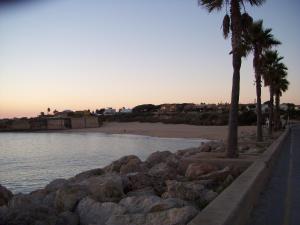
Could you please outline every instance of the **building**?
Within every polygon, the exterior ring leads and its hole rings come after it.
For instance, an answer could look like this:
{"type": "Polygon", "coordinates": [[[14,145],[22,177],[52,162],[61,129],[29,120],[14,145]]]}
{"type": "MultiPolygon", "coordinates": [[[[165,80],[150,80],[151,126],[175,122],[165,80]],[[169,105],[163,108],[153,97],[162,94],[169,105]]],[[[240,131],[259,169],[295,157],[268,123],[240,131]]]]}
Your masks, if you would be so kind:
{"type": "Polygon", "coordinates": [[[105,109],[103,113],[105,115],[112,115],[116,114],[116,109],[114,109],[110,107],[109,107],[105,109]]]}
{"type": "Polygon", "coordinates": [[[119,113],[125,113],[123,114],[132,113],[132,109],[127,108],[123,107],[119,109],[119,113]]]}

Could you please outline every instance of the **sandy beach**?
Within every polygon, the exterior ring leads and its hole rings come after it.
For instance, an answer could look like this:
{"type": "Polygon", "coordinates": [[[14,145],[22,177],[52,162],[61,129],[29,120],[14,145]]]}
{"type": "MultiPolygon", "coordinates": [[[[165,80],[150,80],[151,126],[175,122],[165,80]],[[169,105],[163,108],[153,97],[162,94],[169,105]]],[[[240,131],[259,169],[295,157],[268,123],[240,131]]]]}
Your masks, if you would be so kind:
{"type": "MultiPolygon", "coordinates": [[[[213,140],[225,140],[227,137],[228,126],[200,126],[181,124],[174,124],[152,123],[128,122],[124,123],[114,122],[104,123],[102,127],[96,128],[78,129],[70,130],[70,132],[99,132],[111,134],[125,134],[123,133],[131,134],[151,136],[157,137],[178,138],[201,138],[213,140]]],[[[239,135],[247,136],[255,133],[256,127],[254,126],[243,126],[239,128],[239,135]]]]}

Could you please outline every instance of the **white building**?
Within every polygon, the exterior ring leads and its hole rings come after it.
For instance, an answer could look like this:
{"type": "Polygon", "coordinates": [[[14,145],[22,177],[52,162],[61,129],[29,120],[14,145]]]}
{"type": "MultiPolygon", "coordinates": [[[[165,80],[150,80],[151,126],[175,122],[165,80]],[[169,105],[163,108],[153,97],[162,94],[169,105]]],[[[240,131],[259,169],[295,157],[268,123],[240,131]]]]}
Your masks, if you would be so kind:
{"type": "Polygon", "coordinates": [[[110,107],[109,107],[107,108],[106,108],[103,114],[106,115],[112,115],[116,114],[116,109],[114,109],[110,107]]]}
{"type": "Polygon", "coordinates": [[[123,107],[119,109],[119,113],[132,113],[132,109],[127,108],[123,107]]]}

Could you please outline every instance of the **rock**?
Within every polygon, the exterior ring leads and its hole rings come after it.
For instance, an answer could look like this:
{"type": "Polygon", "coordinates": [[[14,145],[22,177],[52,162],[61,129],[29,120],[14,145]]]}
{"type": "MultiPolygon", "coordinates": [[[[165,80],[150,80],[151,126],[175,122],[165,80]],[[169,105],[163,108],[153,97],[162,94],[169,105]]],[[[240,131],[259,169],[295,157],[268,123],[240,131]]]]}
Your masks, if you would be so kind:
{"type": "Polygon", "coordinates": [[[217,197],[218,193],[211,190],[207,190],[209,191],[203,193],[202,196],[202,200],[208,203],[209,202],[213,200],[213,199],[217,197]]]}
{"type": "Polygon", "coordinates": [[[199,148],[191,148],[182,150],[178,150],[176,153],[177,156],[184,157],[188,157],[198,153],[202,151],[200,151],[200,146],[199,148]]]}
{"type": "Polygon", "coordinates": [[[79,225],[79,216],[76,214],[69,211],[65,211],[67,212],[64,212],[60,214],[59,215],[55,224],[56,225],[79,225]]]}
{"type": "Polygon", "coordinates": [[[219,193],[221,192],[233,182],[234,180],[233,176],[230,174],[229,174],[223,182],[217,189],[218,194],[219,193]]]}
{"type": "Polygon", "coordinates": [[[132,158],[128,160],[126,164],[123,164],[120,168],[120,174],[126,174],[134,172],[138,172],[142,171],[141,160],[138,158],[132,158]]]}
{"type": "Polygon", "coordinates": [[[126,195],[127,197],[138,196],[146,196],[155,195],[154,189],[151,187],[147,187],[145,188],[133,191],[128,192],[126,195]]]}
{"type": "Polygon", "coordinates": [[[230,171],[230,167],[226,166],[228,167],[226,167],[221,170],[214,171],[212,172],[198,177],[198,179],[202,180],[206,180],[213,179],[211,180],[221,181],[225,180],[225,178],[229,175],[231,170],[230,171]]]}
{"type": "Polygon", "coordinates": [[[66,186],[61,189],[57,190],[54,202],[55,207],[59,212],[68,211],[72,211],[76,208],[75,207],[80,200],[88,195],[88,191],[87,190],[84,186],[79,185],[75,185],[69,186],[70,185],[66,186]]]}
{"type": "Polygon", "coordinates": [[[126,194],[128,196],[126,197],[139,196],[148,196],[155,195],[155,192],[153,188],[151,187],[145,187],[147,188],[140,189],[133,191],[131,191],[126,194]]]}
{"type": "Polygon", "coordinates": [[[168,157],[167,158],[165,162],[166,162],[167,166],[173,168],[177,169],[179,164],[180,164],[180,157],[177,155],[173,154],[168,157]]]}
{"type": "Polygon", "coordinates": [[[159,225],[176,225],[174,224],[182,225],[186,224],[197,215],[198,211],[194,207],[188,206],[184,206],[186,207],[178,208],[174,208],[164,211],[155,212],[146,214],[133,214],[119,215],[115,215],[111,216],[109,220],[107,221],[106,225],[159,225]]]}
{"type": "Polygon", "coordinates": [[[106,221],[113,215],[121,215],[125,213],[126,209],[123,207],[115,203],[111,202],[107,202],[101,203],[94,200],[88,197],[83,199],[79,202],[79,203],[76,209],[76,211],[79,216],[81,225],[88,225],[93,224],[98,225],[102,225],[106,224],[106,221]]]}
{"type": "Polygon", "coordinates": [[[56,192],[52,192],[50,193],[49,193],[43,198],[42,203],[44,205],[50,207],[55,207],[55,204],[56,192]]]}
{"type": "Polygon", "coordinates": [[[25,207],[34,203],[33,200],[34,199],[31,199],[29,195],[21,194],[16,194],[16,196],[15,194],[11,200],[10,199],[9,205],[8,203],[9,208],[21,208],[25,207]]]}
{"type": "Polygon", "coordinates": [[[162,199],[158,202],[157,202],[150,206],[149,212],[155,212],[167,210],[173,208],[180,208],[188,205],[189,204],[185,201],[180,199],[174,198],[168,198],[166,199],[162,199]]]}
{"type": "Polygon", "coordinates": [[[95,200],[103,202],[110,201],[116,202],[120,200],[124,195],[123,188],[123,182],[122,177],[116,174],[105,174],[105,175],[94,177],[87,179],[80,183],[82,185],[86,187],[91,195],[95,200]]]}
{"type": "Polygon", "coordinates": [[[205,174],[210,173],[210,172],[218,170],[218,167],[212,164],[208,163],[193,163],[189,165],[186,171],[185,176],[190,179],[196,179],[201,176],[205,174]]]}
{"type": "Polygon", "coordinates": [[[55,224],[57,217],[55,210],[44,206],[32,203],[28,203],[28,204],[20,206],[14,205],[15,207],[10,206],[7,210],[5,214],[1,219],[2,224],[9,225],[51,225],[55,224]]]}
{"type": "Polygon", "coordinates": [[[148,173],[152,176],[155,177],[159,177],[163,179],[175,179],[177,175],[176,169],[173,168],[168,166],[166,163],[162,162],[155,165],[150,169],[148,173]]]}
{"type": "Polygon", "coordinates": [[[43,204],[45,197],[50,193],[45,189],[39,189],[35,191],[34,191],[29,194],[30,199],[35,203],[38,204],[43,204]]]}
{"type": "Polygon", "coordinates": [[[12,192],[0,184],[0,206],[7,205],[9,201],[13,196],[12,192]]]}
{"type": "Polygon", "coordinates": [[[212,149],[209,143],[207,143],[205,144],[200,147],[200,151],[203,152],[211,152],[212,149]]]}
{"type": "Polygon", "coordinates": [[[168,180],[167,182],[166,180],[167,187],[167,191],[161,196],[164,198],[177,198],[188,201],[193,201],[197,200],[202,197],[202,195],[206,190],[203,184],[195,182],[181,182],[174,180],[168,180]]]}
{"type": "Polygon", "coordinates": [[[139,173],[131,173],[126,175],[123,180],[124,188],[125,192],[133,191],[149,187],[151,187],[153,182],[151,181],[153,180],[151,176],[149,174],[141,172],[137,172],[139,173]]]}
{"type": "Polygon", "coordinates": [[[119,204],[125,207],[129,213],[145,213],[149,212],[152,206],[153,205],[161,201],[161,198],[157,196],[153,195],[151,196],[139,196],[127,197],[123,199],[119,202],[119,204]]]}
{"type": "Polygon", "coordinates": [[[149,168],[153,167],[155,165],[166,161],[167,158],[173,154],[169,151],[158,151],[153,153],[146,159],[145,163],[146,162],[149,168]]]}
{"type": "Polygon", "coordinates": [[[141,163],[141,161],[137,156],[133,155],[128,155],[130,156],[125,156],[121,158],[120,159],[113,162],[108,166],[104,168],[105,172],[111,173],[114,172],[119,173],[123,165],[123,172],[125,172],[128,168],[128,170],[133,169],[133,164],[138,164],[138,162],[141,163]],[[132,165],[125,166],[128,164],[128,163],[132,165]]]}
{"type": "Polygon", "coordinates": [[[47,185],[46,185],[45,189],[50,192],[52,192],[64,187],[65,186],[69,183],[66,179],[56,179],[52,181],[47,185]]]}
{"type": "Polygon", "coordinates": [[[103,175],[105,172],[104,170],[100,168],[96,168],[96,169],[89,170],[78,174],[74,177],[70,178],[69,181],[77,183],[82,182],[82,181],[91,177],[103,175]]]}

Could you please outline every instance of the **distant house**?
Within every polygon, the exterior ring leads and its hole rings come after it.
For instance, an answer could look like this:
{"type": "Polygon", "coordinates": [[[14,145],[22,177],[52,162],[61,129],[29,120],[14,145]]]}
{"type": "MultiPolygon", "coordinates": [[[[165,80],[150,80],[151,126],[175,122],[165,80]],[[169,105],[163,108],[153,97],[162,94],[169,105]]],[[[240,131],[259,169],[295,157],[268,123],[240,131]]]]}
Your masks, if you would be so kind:
{"type": "Polygon", "coordinates": [[[123,107],[119,109],[119,113],[125,113],[123,114],[132,113],[132,109],[127,108],[123,107]]]}
{"type": "Polygon", "coordinates": [[[159,112],[162,113],[170,113],[177,112],[178,110],[178,104],[162,104],[159,109],[159,112]]]}
{"type": "Polygon", "coordinates": [[[73,113],[75,113],[71,110],[65,110],[61,112],[56,111],[54,114],[55,117],[67,117],[71,115],[73,113]]]}
{"type": "Polygon", "coordinates": [[[111,108],[113,107],[109,107],[105,109],[103,113],[105,115],[112,115],[116,114],[116,109],[111,108]]]}
{"type": "Polygon", "coordinates": [[[285,103],[281,104],[280,105],[280,109],[284,111],[288,111],[289,107],[289,105],[285,103]]]}

